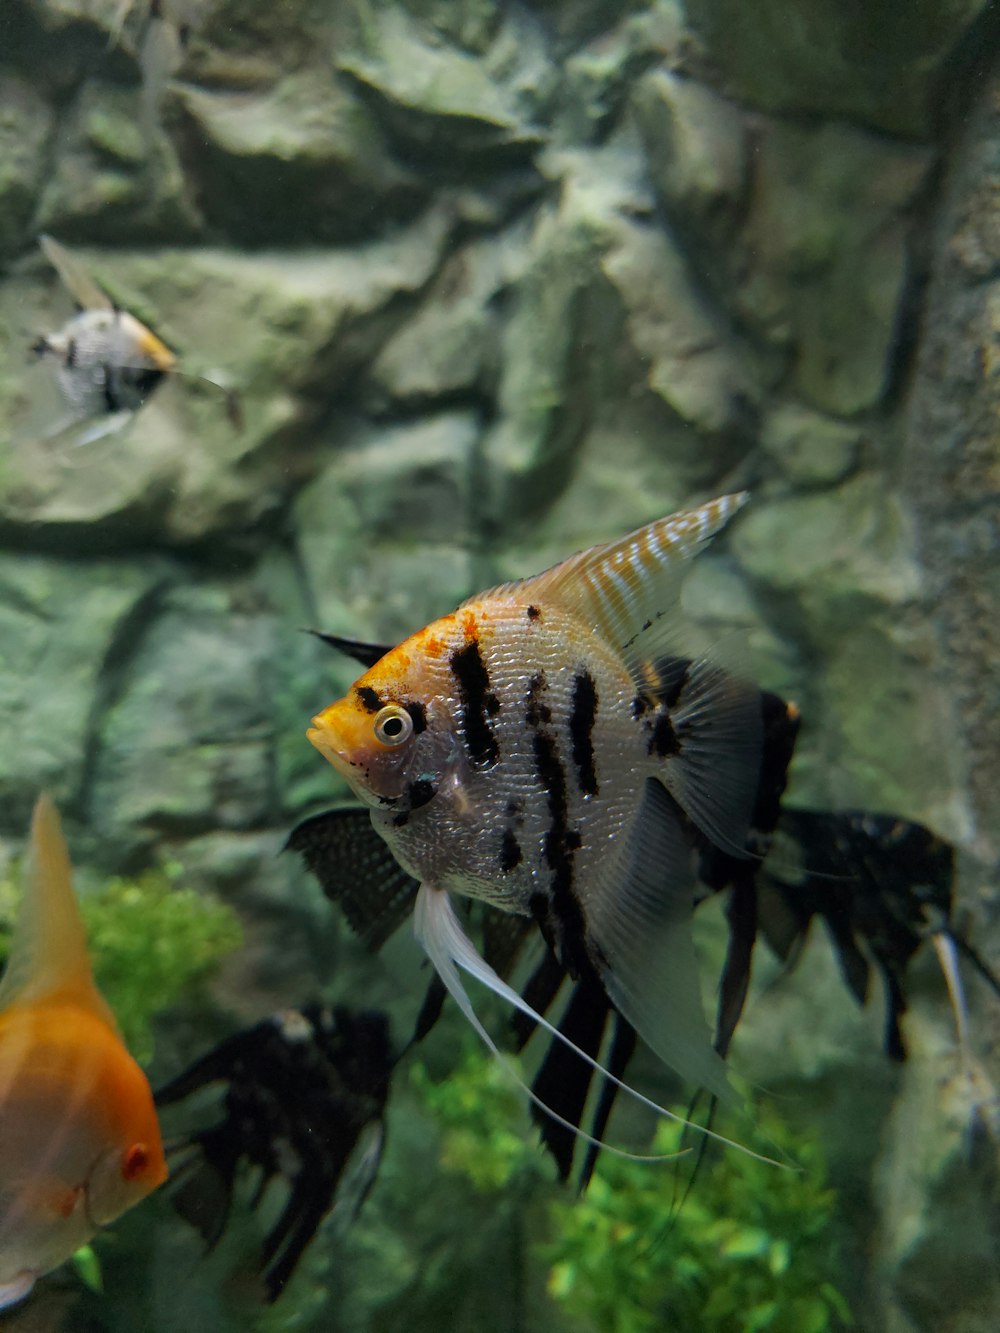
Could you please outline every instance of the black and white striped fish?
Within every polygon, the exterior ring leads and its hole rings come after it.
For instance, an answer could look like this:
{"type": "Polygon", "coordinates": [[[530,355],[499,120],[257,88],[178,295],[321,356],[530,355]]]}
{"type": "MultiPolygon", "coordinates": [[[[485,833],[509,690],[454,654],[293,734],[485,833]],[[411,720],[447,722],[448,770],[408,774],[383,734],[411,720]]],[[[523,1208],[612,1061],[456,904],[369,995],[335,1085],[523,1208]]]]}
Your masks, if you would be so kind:
{"type": "Polygon", "coordinates": [[[690,926],[695,885],[687,830],[693,825],[712,846],[743,856],[759,781],[762,725],[759,690],[687,649],[679,636],[679,575],[688,559],[746,502],[746,494],[728,496],[645,526],[621,540],[579,553],[541,575],[478,595],[391,650],[314,720],[308,736],[369,807],[372,824],[406,874],[420,883],[415,906],[415,930],[445,985],[487,1042],[458,973],[463,968],[545,1027],[549,1024],[476,953],[451,906],[454,893],[481,900],[504,911],[534,919],[571,975],[596,975],[611,1002],[667,1065],[718,1097],[732,1091],[704,1020],[690,926]]]}

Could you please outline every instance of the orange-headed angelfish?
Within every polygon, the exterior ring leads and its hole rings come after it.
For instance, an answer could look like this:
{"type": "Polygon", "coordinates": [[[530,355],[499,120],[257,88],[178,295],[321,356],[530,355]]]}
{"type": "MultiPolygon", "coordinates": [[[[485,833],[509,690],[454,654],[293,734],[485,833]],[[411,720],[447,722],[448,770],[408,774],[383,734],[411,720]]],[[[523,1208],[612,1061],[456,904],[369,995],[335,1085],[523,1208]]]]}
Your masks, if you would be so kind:
{"type": "Polygon", "coordinates": [[[148,1080],[124,1045],[111,1011],[94,984],[83,928],[71,882],[71,868],[57,810],[45,794],[37,802],[32,819],[29,869],[7,970],[0,985],[0,1309],[26,1296],[39,1276],[57,1267],[95,1234],[165,1181],[168,1171],[148,1080]]]}
{"type": "Polygon", "coordinates": [[[313,721],[308,737],[369,807],[373,826],[401,867],[420,884],[415,904],[415,931],[445,985],[483,1038],[493,1044],[473,1011],[458,972],[464,969],[544,1027],[548,1023],[477,954],[451,904],[452,895],[478,898],[503,911],[535,918],[573,976],[593,968],[611,1002],[667,1065],[719,1097],[732,1096],[722,1060],[712,1046],[704,1018],[690,922],[695,894],[684,816],[714,845],[743,856],[761,768],[761,695],[748,681],[684,650],[678,579],[687,561],[749,498],[741,492],[651,523],[619,540],[581,552],[533,578],[483,592],[390,651],[313,721]]]}

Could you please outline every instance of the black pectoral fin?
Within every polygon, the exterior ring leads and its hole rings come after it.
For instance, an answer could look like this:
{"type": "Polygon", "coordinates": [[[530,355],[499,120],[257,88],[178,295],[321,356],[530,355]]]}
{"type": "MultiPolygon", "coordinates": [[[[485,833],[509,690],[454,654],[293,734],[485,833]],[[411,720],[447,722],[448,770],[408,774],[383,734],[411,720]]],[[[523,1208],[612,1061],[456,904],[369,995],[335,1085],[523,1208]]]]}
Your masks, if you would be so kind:
{"type": "Polygon", "coordinates": [[[339,652],[351,658],[367,668],[372,667],[391,650],[393,645],[379,645],[353,639],[349,637],[330,634],[310,628],[308,632],[339,652]]]}
{"type": "Polygon", "coordinates": [[[377,950],[412,913],[418,883],[399,866],[389,849],[373,828],[368,810],[350,806],[331,810],[304,820],[291,832],[285,848],[298,852],[329,898],[341,906],[350,924],[370,949],[377,950]]]}

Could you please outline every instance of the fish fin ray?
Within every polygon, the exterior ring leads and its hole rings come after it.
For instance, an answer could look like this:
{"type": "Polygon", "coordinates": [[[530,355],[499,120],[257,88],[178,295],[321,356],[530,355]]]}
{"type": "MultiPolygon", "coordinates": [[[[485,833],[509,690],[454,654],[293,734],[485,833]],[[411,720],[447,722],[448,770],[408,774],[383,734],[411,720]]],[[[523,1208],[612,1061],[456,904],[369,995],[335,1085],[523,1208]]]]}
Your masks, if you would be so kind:
{"type": "Polygon", "coordinates": [[[56,271],[66,289],[80,308],[112,310],[115,305],[108,295],[91,277],[81,262],[68,250],[48,234],[42,233],[39,237],[39,243],[43,252],[56,271]]]}
{"type": "Polygon", "coordinates": [[[669,720],[679,751],[665,760],[664,784],[679,805],[715,846],[744,858],[760,779],[763,730],[760,692],[752,683],[704,658],[690,662],[674,706],[668,711],[669,720]]]}
{"type": "Polygon", "coordinates": [[[386,844],[374,829],[368,810],[354,805],[327,811],[302,821],[291,833],[284,847],[299,853],[327,896],[341,906],[351,926],[371,951],[377,951],[410,914],[418,884],[399,864],[386,844]]]}
{"type": "Polygon", "coordinates": [[[307,629],[306,632],[319,639],[337,651],[355,660],[367,669],[371,668],[392,650],[392,646],[379,645],[314,629],[307,629]]]}
{"type": "MultiPolygon", "coordinates": [[[[634,1154],[598,1140],[542,1103],[505,1058],[477,1016],[459,974],[459,967],[479,980],[497,995],[518,1010],[529,1015],[535,1023],[567,1046],[612,1084],[662,1118],[688,1124],[682,1117],[659,1104],[619,1078],[565,1036],[557,1027],[531,1006],[482,959],[464,932],[446,893],[425,884],[419,888],[414,913],[414,932],[452,997],[483,1042],[533,1102],[584,1141],[603,1151],[634,1160],[673,1160],[677,1154],[634,1154]]],[[[753,1158],[786,1169],[785,1165],[715,1132],[696,1125],[692,1128],[753,1158]]]]}
{"type": "Polygon", "coordinates": [[[694,895],[689,849],[672,799],[654,778],[646,782],[638,813],[625,843],[625,854],[585,887],[579,889],[595,966],[614,1005],[658,1056],[686,1080],[731,1103],[735,1096],[722,1059],[713,1048],[700,997],[700,982],[691,929],[694,895]]]}
{"type": "MultiPolygon", "coordinates": [[[[640,527],[625,537],[581,551],[534,577],[493,590],[494,594],[515,593],[520,598],[555,602],[601,633],[607,640],[622,651],[631,668],[653,653],[652,640],[647,633],[657,626],[669,631],[670,615],[679,605],[680,575],[687,562],[749,498],[746,492],[721,497],[640,527]]],[[[481,594],[469,601],[481,601],[481,594]]]]}

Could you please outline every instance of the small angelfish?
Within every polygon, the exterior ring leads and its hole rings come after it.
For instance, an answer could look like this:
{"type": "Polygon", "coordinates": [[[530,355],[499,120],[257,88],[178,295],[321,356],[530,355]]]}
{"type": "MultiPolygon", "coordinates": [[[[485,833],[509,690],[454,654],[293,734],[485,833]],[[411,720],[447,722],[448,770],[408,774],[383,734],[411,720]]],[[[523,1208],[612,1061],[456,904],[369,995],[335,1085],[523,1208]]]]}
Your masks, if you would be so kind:
{"type": "Polygon", "coordinates": [[[45,429],[42,438],[51,438],[72,427],[87,426],[75,442],[86,445],[124,428],[167,376],[181,376],[208,384],[223,394],[227,413],[235,428],[241,427],[239,397],[216,381],[180,371],[177,356],[153,331],[128,311],[120,308],[92,278],[77,257],[50,236],[42,234],[39,244],[79,309],[58,331],[37,337],[30,349],[35,356],[54,364],[56,382],[64,409],[63,415],[45,429]]]}
{"type": "Polygon", "coordinates": [[[307,736],[370,808],[371,823],[404,871],[420,883],[414,910],[416,933],[445,985],[484,1039],[491,1043],[469,1003],[458,969],[466,970],[551,1031],[556,1031],[478,955],[452,907],[452,895],[467,896],[534,920],[573,977],[596,973],[613,1005],[666,1064],[715,1096],[733,1095],[722,1059],[713,1049],[703,1012],[690,924],[694,893],[688,820],[714,845],[743,857],[759,778],[762,730],[760,692],[737,675],[687,651],[680,639],[679,580],[685,563],[747,500],[738,493],[652,523],[619,540],[583,551],[535,577],[488,590],[407,639],[375,663],[342,698],[316,716],[307,736]]]}
{"type": "Polygon", "coordinates": [[[56,809],[45,794],[36,803],[31,828],[30,869],[6,972],[0,985],[0,1310],[28,1295],[37,1278],[60,1265],[96,1233],[161,1185],[168,1174],[149,1082],[124,1045],[111,1012],[95,986],[71,879],[71,868],[56,809]]]}

